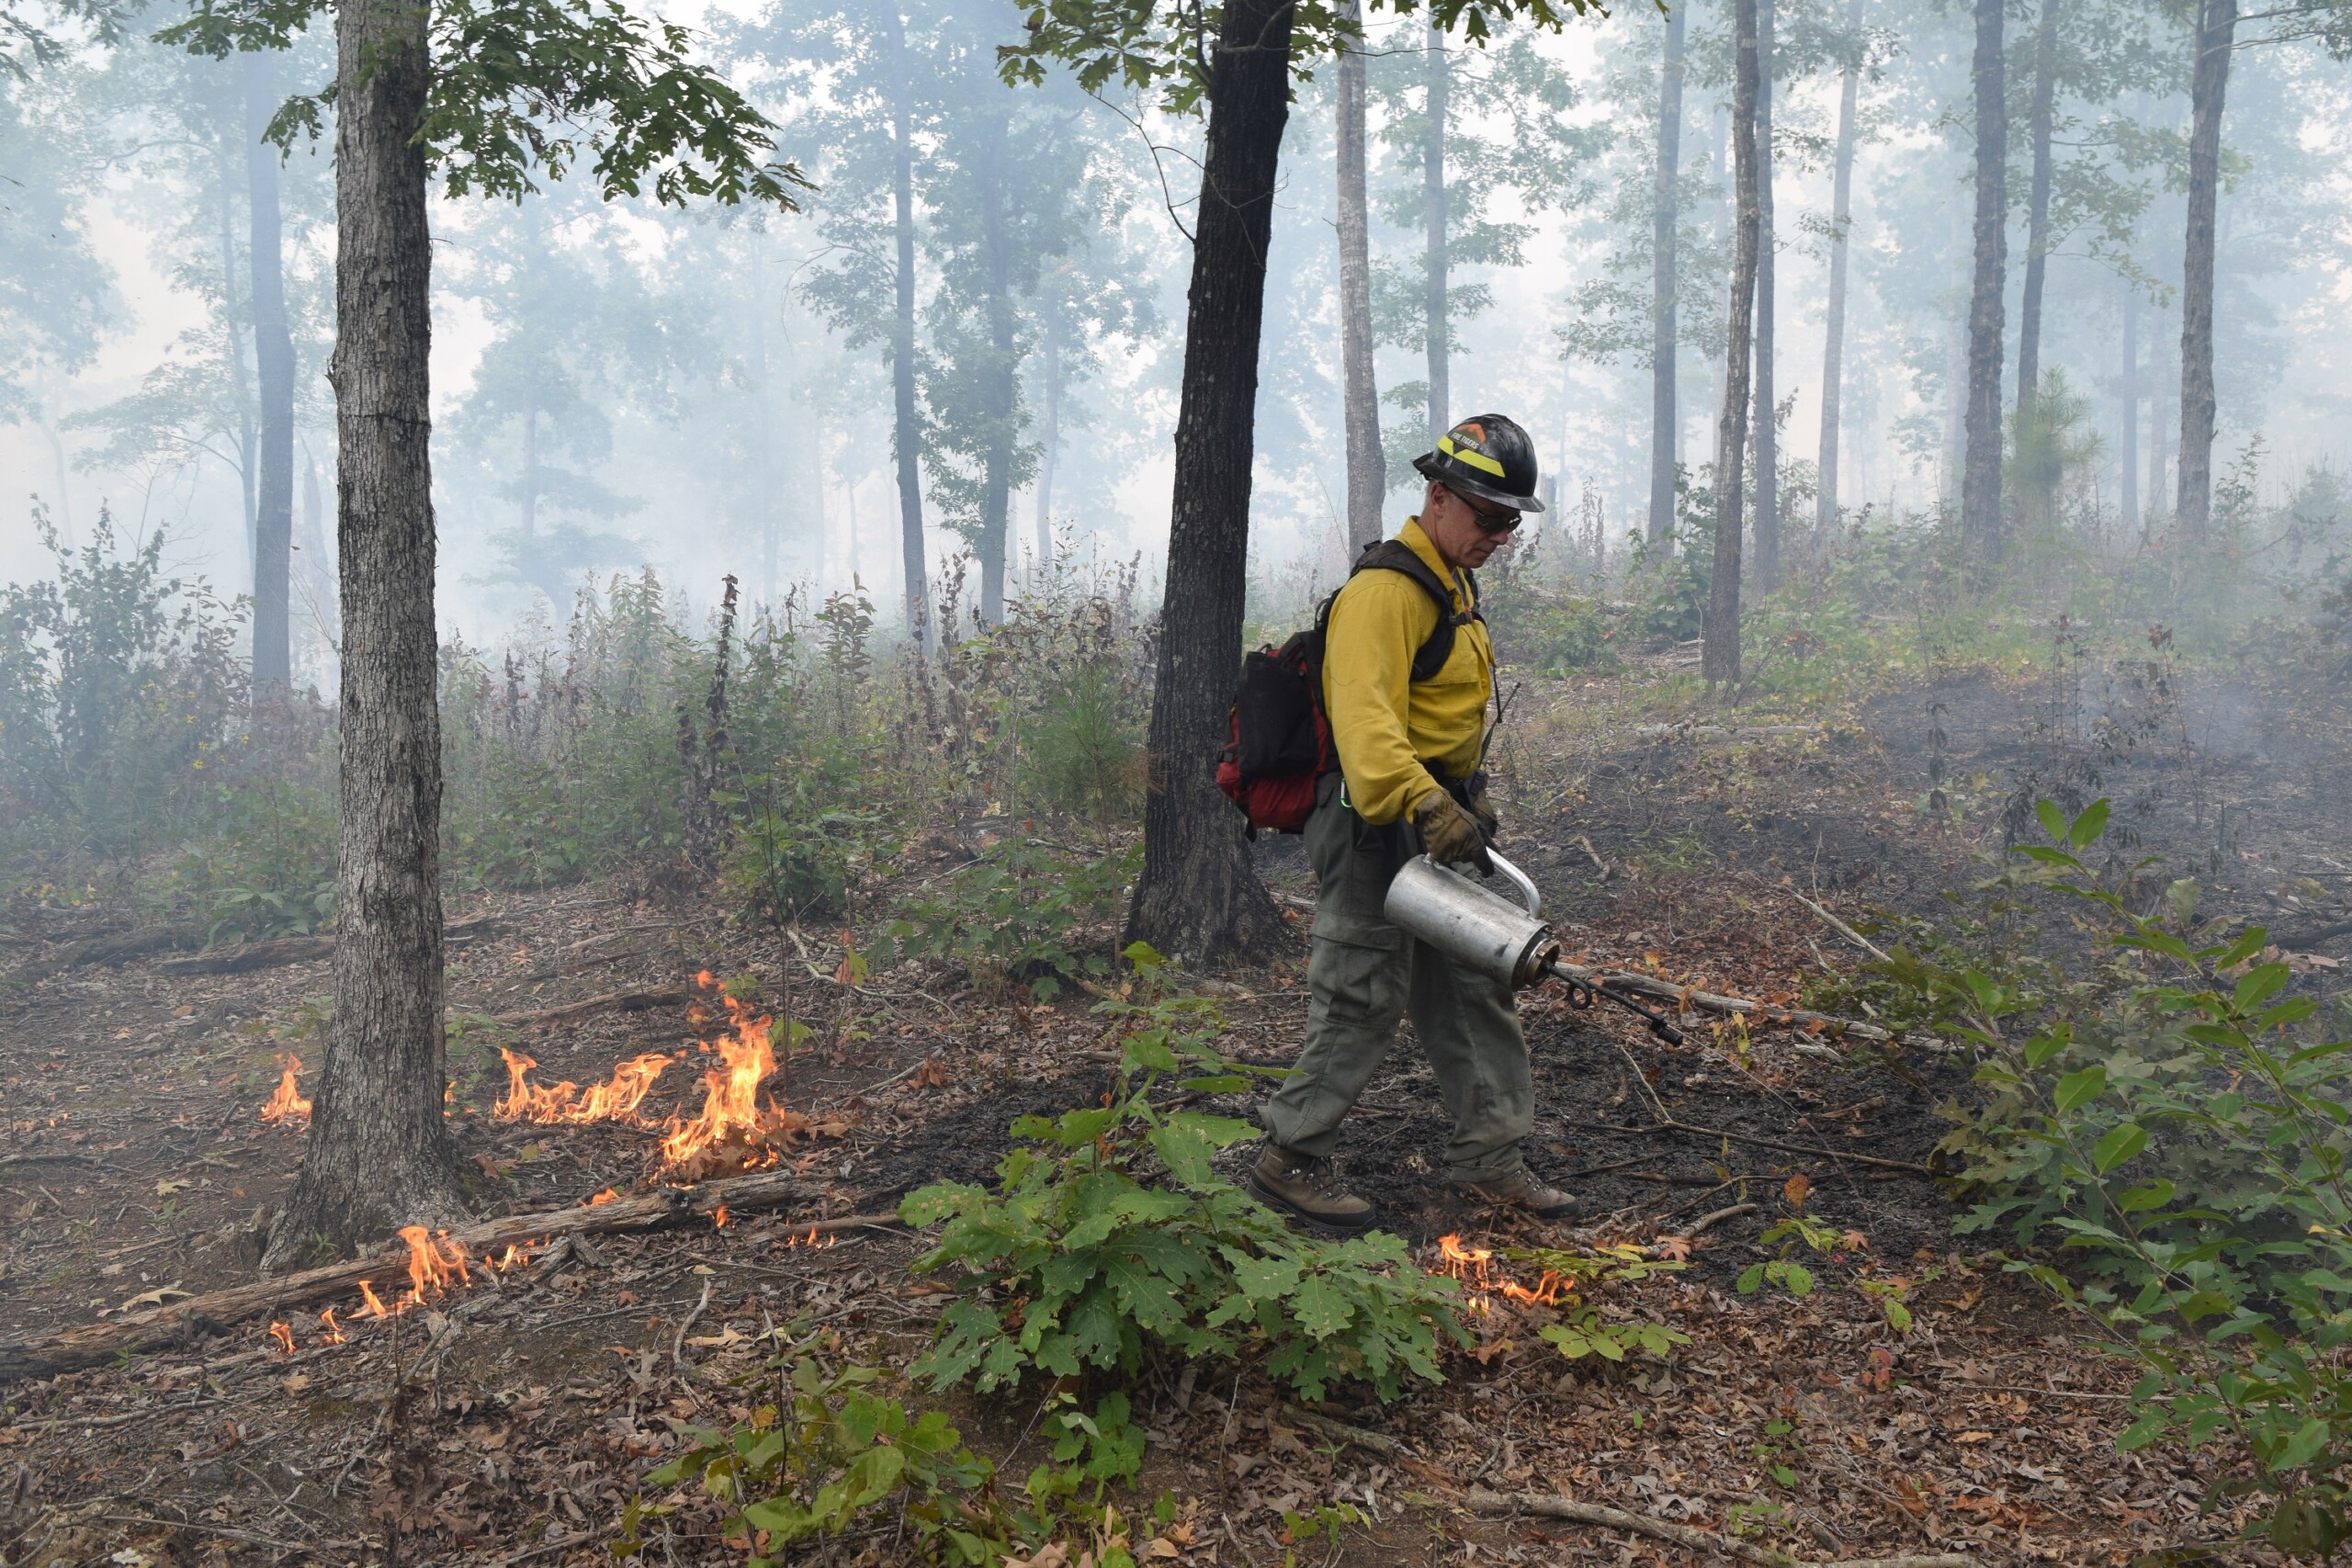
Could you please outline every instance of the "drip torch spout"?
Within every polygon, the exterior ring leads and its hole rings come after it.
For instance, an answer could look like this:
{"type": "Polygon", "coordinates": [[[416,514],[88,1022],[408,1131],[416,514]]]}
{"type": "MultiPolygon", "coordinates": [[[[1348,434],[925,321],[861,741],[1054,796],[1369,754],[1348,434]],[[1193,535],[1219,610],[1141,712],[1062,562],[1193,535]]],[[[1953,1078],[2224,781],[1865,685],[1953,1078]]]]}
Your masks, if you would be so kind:
{"type": "Polygon", "coordinates": [[[1599,1000],[1605,1000],[1642,1017],[1652,1034],[1669,1044],[1679,1045],[1685,1043],[1685,1034],[1662,1014],[1631,996],[1612,987],[1604,980],[1582,978],[1572,975],[1555,961],[1546,964],[1546,973],[1567,987],[1571,1006],[1589,1010],[1599,1000]]]}

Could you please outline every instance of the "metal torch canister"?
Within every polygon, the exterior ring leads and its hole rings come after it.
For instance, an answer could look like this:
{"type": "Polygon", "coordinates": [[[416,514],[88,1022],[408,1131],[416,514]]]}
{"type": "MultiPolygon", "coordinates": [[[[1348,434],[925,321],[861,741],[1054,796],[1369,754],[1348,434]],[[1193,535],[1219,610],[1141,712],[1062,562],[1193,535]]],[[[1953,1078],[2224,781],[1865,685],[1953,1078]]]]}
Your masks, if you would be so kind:
{"type": "Polygon", "coordinates": [[[1517,905],[1422,854],[1408,862],[1394,876],[1384,902],[1386,919],[1464,965],[1517,990],[1539,984],[1561,951],[1547,924],[1540,919],[1540,897],[1531,880],[1501,855],[1488,852],[1497,870],[1519,889],[1522,903],[1517,905]]]}

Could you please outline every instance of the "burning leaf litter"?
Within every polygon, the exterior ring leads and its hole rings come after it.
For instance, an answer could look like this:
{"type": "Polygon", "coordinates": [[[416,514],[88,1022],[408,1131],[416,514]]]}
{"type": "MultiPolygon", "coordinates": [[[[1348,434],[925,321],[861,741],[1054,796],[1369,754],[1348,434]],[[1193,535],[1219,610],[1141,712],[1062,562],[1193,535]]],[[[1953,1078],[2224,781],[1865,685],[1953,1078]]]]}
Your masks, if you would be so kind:
{"type": "Polygon", "coordinates": [[[311,1112],[311,1101],[299,1094],[296,1081],[303,1065],[298,1055],[288,1054],[278,1057],[282,1069],[282,1076],[274,1092],[260,1111],[260,1120],[266,1123],[307,1127],[311,1112]]]}

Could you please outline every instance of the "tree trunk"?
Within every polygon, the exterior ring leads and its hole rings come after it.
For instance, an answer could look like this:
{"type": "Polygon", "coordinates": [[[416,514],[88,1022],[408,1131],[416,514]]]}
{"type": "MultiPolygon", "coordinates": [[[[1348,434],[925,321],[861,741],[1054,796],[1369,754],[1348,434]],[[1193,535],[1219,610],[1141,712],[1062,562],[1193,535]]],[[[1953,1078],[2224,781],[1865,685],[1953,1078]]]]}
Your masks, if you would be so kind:
{"type": "MultiPolygon", "coordinates": [[[[1369,260],[1366,153],[1365,59],[1359,39],[1344,46],[1337,67],[1337,156],[1339,263],[1347,482],[1347,524],[1351,555],[1385,535],[1383,510],[1386,487],[1374,369],[1369,260]]],[[[1362,27],[1362,0],[1341,0],[1340,14],[1342,22],[1362,27]]]]}
{"type": "Polygon", "coordinates": [[[466,1207],[456,1147],[445,1121],[444,982],[438,844],[442,756],[435,692],[435,536],[429,464],[430,237],[426,213],[426,152],[418,136],[429,75],[424,10],[399,0],[346,0],[338,10],[336,344],[330,373],[337,401],[342,623],[340,855],[334,1017],[301,1168],[272,1230],[264,1267],[275,1271],[411,1224],[450,1224],[466,1207]]]}
{"type": "Polygon", "coordinates": [[[1678,5],[1668,8],[1661,68],[1653,213],[1653,419],[1647,538],[1652,546],[1670,546],[1675,515],[1679,431],[1677,405],[1679,171],[1684,70],[1683,49],[1686,6],[1678,5]]]}
{"type": "Polygon", "coordinates": [[[1826,547],[1838,525],[1838,467],[1844,346],[1851,216],[1851,178],[1857,132],[1856,120],[1862,51],[1860,0],[1854,0],[1849,10],[1833,167],[1833,212],[1817,465],[1816,551],[1826,547]]]}
{"type": "Polygon", "coordinates": [[[989,429],[983,469],[980,556],[982,619],[992,626],[1002,622],[1008,552],[1017,360],[1010,287],[1002,178],[1006,127],[1001,116],[989,122],[980,159],[982,237],[987,255],[990,356],[981,386],[989,429]]]}
{"type": "Polygon", "coordinates": [[[2028,209],[2028,248],[2021,292],[2017,407],[2021,415],[2030,409],[2039,389],[2039,358],[2052,177],[2052,142],[2060,0],[2042,0],[2035,52],[2035,70],[2030,124],[2031,168],[2028,209]]]}
{"type": "Polygon", "coordinates": [[[2191,129],[2181,297],[2182,303],[2180,421],[2176,513],[2178,525],[2191,541],[2202,541],[2210,524],[2211,453],[2217,415],[2213,359],[2216,218],[2222,126],[2237,15],[2236,0],[2201,0],[2197,32],[2197,55],[2192,81],[2191,129]]]}
{"type": "Polygon", "coordinates": [[[2149,399],[2150,404],[2147,480],[2143,492],[2145,505],[2158,505],[2165,490],[2165,478],[2167,460],[2165,440],[2167,423],[2164,403],[2167,379],[2163,363],[2161,331],[2151,333],[2151,355],[2149,399]]]}
{"type": "Polygon", "coordinates": [[[894,445],[900,504],[904,600],[910,635],[925,650],[933,645],[929,622],[922,507],[918,464],[921,441],[915,401],[915,328],[914,222],[911,187],[910,91],[902,18],[894,1],[884,8],[890,57],[895,165],[896,313],[892,349],[895,416],[894,445]]]}
{"type": "Polygon", "coordinates": [[[2140,525],[2139,457],[2139,418],[2138,316],[2141,294],[2137,283],[2128,278],[2124,279],[2121,310],[2121,361],[2120,372],[2120,432],[2119,449],[2120,519],[2124,529],[2136,532],[2140,525]]]}
{"type": "Polygon", "coordinates": [[[1450,429],[1450,340],[1448,243],[1445,175],[1446,125],[1449,109],[1449,69],[1442,31],[1431,26],[1425,58],[1428,131],[1424,151],[1425,241],[1427,255],[1426,346],[1429,388],[1428,409],[1431,446],[1450,429]]]}
{"type": "Polygon", "coordinates": [[[1757,129],[1758,87],[1758,0],[1734,0],[1736,62],[1731,135],[1735,173],[1735,244],[1722,400],[1715,459],[1715,517],[1710,604],[1704,626],[1702,674],[1710,682],[1737,682],[1741,659],[1739,615],[1744,466],[1750,391],[1749,362],[1760,236],[1757,129]]]}
{"type": "Polygon", "coordinates": [[[1042,341],[1043,425],[1035,520],[1038,571],[1049,570],[1055,552],[1051,513],[1053,486],[1058,449],[1062,378],[1061,357],[1062,302],[1057,289],[1046,297],[1042,341]]]}
{"type": "Polygon", "coordinates": [[[241,55],[243,83],[250,242],[249,266],[259,403],[259,443],[255,513],[254,641],[254,694],[257,703],[281,701],[290,693],[290,566],[293,494],[293,407],[295,366],[283,284],[278,152],[263,141],[263,132],[275,110],[275,91],[268,58],[256,51],[241,55]]]}
{"type": "Polygon", "coordinates": [[[1970,549],[1981,562],[1998,562],[2003,551],[2001,365],[2003,355],[2006,240],[2006,117],[2003,0],[1974,0],[1975,33],[1973,76],[1976,126],[1973,283],[1968,327],[1968,396],[1964,422],[1966,446],[1962,491],[1962,529],[1970,549]]]}
{"type": "Polygon", "coordinates": [[[1755,577],[1759,593],[1770,593],[1780,583],[1776,405],[1773,168],[1772,154],[1772,84],[1775,57],[1775,19],[1772,0],[1759,0],[1757,21],[1758,72],[1755,135],[1756,185],[1758,231],[1753,354],[1756,461],[1754,518],[1755,577]]]}
{"type": "Polygon", "coordinates": [[[227,365],[237,418],[238,469],[249,566],[254,570],[254,584],[258,592],[258,550],[256,501],[256,428],[247,385],[243,334],[235,309],[241,296],[236,281],[236,255],[233,233],[234,174],[232,137],[242,137],[247,117],[244,111],[224,103],[220,107],[215,149],[219,195],[219,234],[222,270],[221,305],[227,365]]]}
{"type": "Polygon", "coordinates": [[[1213,784],[1213,759],[1222,744],[1241,655],[1255,409],[1267,255],[1281,145],[1288,105],[1294,0],[1227,0],[1208,86],[1209,120],[1196,229],[1175,453],[1169,556],[1148,750],[1144,866],[1130,912],[1127,935],[1194,964],[1261,947],[1282,930],[1274,907],[1253,873],[1239,818],[1213,784]]]}

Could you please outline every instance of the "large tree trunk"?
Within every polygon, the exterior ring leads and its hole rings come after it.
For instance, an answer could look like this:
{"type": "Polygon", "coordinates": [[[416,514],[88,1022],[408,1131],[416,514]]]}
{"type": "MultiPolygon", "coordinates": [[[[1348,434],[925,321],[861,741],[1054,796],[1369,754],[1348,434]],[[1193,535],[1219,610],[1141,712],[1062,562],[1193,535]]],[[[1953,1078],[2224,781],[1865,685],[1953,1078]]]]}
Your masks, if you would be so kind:
{"type": "Polygon", "coordinates": [[[1267,254],[1281,144],[1288,107],[1293,0],[1227,0],[1208,86],[1209,118],[1188,311],[1160,643],[1149,732],[1144,866],[1130,912],[1127,935],[1195,964],[1263,946],[1281,930],[1278,915],[1251,867],[1240,820],[1213,784],[1213,759],[1222,743],[1241,655],[1255,408],[1267,254]]]}
{"type": "Polygon", "coordinates": [[[2140,525],[2139,457],[2139,403],[2138,329],[2140,290],[2136,281],[2127,278],[2122,281],[2121,328],[2121,361],[2120,370],[2120,427],[2119,452],[2120,521],[2126,530],[2136,531],[2140,525]]]}
{"type": "Polygon", "coordinates": [[[1838,525],[1839,449],[1843,367],[1851,215],[1851,177],[1857,132],[1856,121],[1862,50],[1860,0],[1853,0],[1849,15],[1833,166],[1833,212],[1817,465],[1816,551],[1825,547],[1838,525]]]}
{"type": "Polygon", "coordinates": [[[1661,69],[1653,214],[1653,419],[1647,538],[1654,547],[1670,545],[1675,514],[1679,434],[1677,398],[1678,306],[1679,157],[1682,114],[1684,20],[1687,7],[1678,4],[1668,8],[1661,69]]]}
{"type": "Polygon", "coordinates": [[[295,363],[287,312],[282,267],[278,152],[262,135],[277,106],[269,58],[256,51],[241,55],[243,78],[250,244],[249,265],[259,407],[254,556],[254,694],[257,703],[282,701],[291,689],[289,615],[293,483],[293,410],[295,363]]]}
{"type": "Polygon", "coordinates": [[[921,443],[915,400],[915,236],[911,184],[910,89],[902,18],[894,0],[883,8],[890,57],[895,165],[896,313],[892,343],[894,405],[894,446],[900,505],[904,601],[910,634],[922,648],[931,648],[922,495],[918,463],[921,443]]]}
{"type": "Polygon", "coordinates": [[[1428,411],[1431,446],[1450,429],[1450,331],[1448,241],[1445,172],[1447,121],[1449,111],[1449,67],[1442,31],[1431,26],[1425,57],[1427,135],[1424,151],[1425,242],[1427,259],[1425,313],[1427,333],[1428,411]]]}
{"type": "Polygon", "coordinates": [[[2237,0],[2201,0],[2197,28],[2197,54],[2192,81],[2191,127],[2181,297],[2182,303],[2180,421],[2176,513],[2179,526],[2191,540],[2202,540],[2210,524],[2211,454],[2217,414],[2213,361],[2216,220],[2222,124],[2237,16],[2237,0]]]}
{"type": "Polygon", "coordinates": [[[2003,549],[2001,374],[2005,307],[2007,133],[2002,0],[1976,0],[1973,80],[1976,126],[1973,282],[1968,325],[1968,396],[1964,422],[1966,446],[1962,491],[1962,534],[1980,561],[1998,562],[2003,549]]]}
{"type": "MultiPolygon", "coordinates": [[[[1344,44],[1337,68],[1337,160],[1339,266],[1347,482],[1347,523],[1351,556],[1385,535],[1383,510],[1386,487],[1374,370],[1368,239],[1365,58],[1359,39],[1344,44]]],[[[1341,21],[1361,28],[1362,0],[1340,0],[1341,21]]]]}
{"type": "Polygon", "coordinates": [[[2021,415],[2030,410],[2039,389],[2039,358],[2052,178],[2052,143],[2060,0],[2042,0],[2035,52],[2035,73],[2030,115],[2031,168],[2028,209],[2028,246],[2021,295],[2016,404],[2021,415]]]}
{"type": "Polygon", "coordinates": [[[1755,574],[1758,592],[1769,593],[1778,587],[1780,579],[1776,407],[1773,168],[1772,154],[1772,78],[1775,56],[1773,0],[1759,0],[1758,10],[1758,80],[1756,119],[1757,197],[1758,234],[1755,311],[1754,380],[1756,476],[1754,513],[1755,574]]]}
{"type": "Polygon", "coordinates": [[[429,458],[430,259],[425,151],[418,136],[429,74],[424,11],[401,0],[346,0],[338,10],[336,344],[330,374],[336,393],[342,621],[340,857],[334,1016],[302,1166],[272,1232],[264,1267],[277,1270],[409,1224],[449,1224],[466,1212],[457,1151],[445,1121],[444,984],[438,844],[442,760],[436,699],[435,547],[429,458]]]}
{"type": "Polygon", "coordinates": [[[1702,645],[1702,675],[1710,682],[1736,682],[1741,663],[1739,616],[1744,467],[1750,391],[1749,363],[1760,235],[1757,127],[1758,80],[1757,0],[1734,0],[1736,65],[1731,134],[1735,176],[1735,243],[1722,400],[1715,458],[1715,509],[1711,593],[1702,645]]]}
{"type": "Polygon", "coordinates": [[[982,240],[987,251],[990,352],[988,371],[981,383],[989,428],[983,474],[980,559],[982,576],[980,614],[989,625],[1002,622],[1008,552],[1017,360],[1010,281],[1003,192],[1006,127],[1001,116],[989,122],[981,161],[982,240]]]}

